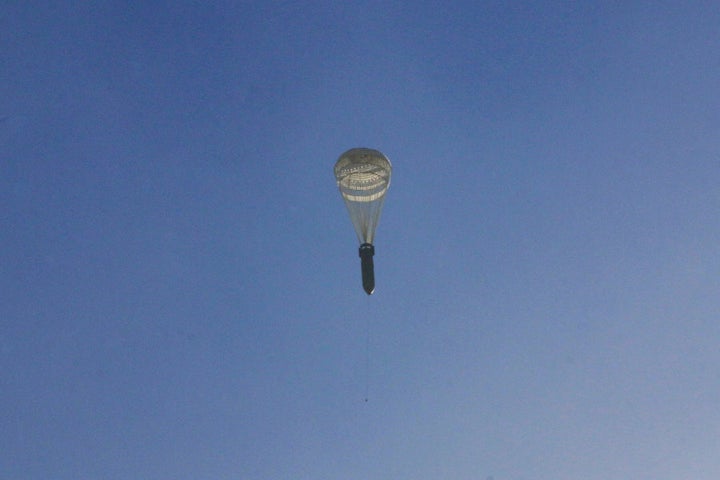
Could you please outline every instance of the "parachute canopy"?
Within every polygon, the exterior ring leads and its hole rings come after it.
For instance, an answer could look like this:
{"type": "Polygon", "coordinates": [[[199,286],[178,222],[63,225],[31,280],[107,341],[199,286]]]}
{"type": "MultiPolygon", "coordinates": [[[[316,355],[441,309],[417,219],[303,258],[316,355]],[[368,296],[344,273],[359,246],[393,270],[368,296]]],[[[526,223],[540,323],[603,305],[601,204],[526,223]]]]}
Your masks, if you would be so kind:
{"type": "Polygon", "coordinates": [[[334,172],[338,186],[348,210],[359,240],[360,244],[372,244],[387,190],[390,184],[392,166],[387,157],[377,150],[365,148],[355,148],[347,151],[340,156],[335,165],[334,172]]]}

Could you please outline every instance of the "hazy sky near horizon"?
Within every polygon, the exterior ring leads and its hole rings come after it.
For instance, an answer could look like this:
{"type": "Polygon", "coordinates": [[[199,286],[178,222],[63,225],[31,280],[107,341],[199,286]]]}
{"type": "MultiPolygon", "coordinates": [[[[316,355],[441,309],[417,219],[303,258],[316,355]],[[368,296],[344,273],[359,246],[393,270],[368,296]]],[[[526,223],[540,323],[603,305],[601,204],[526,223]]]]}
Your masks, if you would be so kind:
{"type": "Polygon", "coordinates": [[[716,2],[307,2],[7,2],[0,13],[0,479],[359,479],[547,480],[666,479],[716,480],[720,473],[720,3],[716,2]],[[376,293],[368,298],[361,287],[357,241],[331,170],[341,152],[359,146],[379,149],[393,161],[393,178],[375,240],[376,293]]]}

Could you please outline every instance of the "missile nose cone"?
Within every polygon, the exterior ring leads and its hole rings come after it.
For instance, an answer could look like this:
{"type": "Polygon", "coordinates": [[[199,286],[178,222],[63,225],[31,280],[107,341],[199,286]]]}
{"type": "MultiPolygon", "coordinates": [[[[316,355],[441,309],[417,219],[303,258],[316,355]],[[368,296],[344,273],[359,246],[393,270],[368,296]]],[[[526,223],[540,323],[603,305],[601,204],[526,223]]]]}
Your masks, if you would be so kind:
{"type": "Polygon", "coordinates": [[[370,296],[374,291],[375,286],[373,257],[374,253],[374,245],[367,243],[363,243],[359,249],[359,255],[361,259],[362,278],[363,288],[366,293],[370,296]]]}

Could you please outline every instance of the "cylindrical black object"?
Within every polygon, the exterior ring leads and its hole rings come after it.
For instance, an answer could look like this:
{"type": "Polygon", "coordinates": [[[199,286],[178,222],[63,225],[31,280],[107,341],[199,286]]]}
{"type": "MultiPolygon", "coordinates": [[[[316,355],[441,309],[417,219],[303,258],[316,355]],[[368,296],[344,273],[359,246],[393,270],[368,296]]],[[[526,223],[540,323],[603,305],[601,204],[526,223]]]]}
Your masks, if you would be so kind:
{"type": "Polygon", "coordinates": [[[362,277],[363,288],[368,295],[372,294],[375,287],[373,258],[374,252],[374,246],[369,243],[363,243],[359,248],[359,255],[361,259],[362,277]]]}

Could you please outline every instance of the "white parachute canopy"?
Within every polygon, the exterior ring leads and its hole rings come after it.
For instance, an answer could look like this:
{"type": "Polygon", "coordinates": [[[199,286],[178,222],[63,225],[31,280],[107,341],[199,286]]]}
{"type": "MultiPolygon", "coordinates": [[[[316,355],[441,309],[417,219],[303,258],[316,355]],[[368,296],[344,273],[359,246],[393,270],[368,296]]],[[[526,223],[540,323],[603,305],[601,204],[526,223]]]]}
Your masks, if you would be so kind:
{"type": "Polygon", "coordinates": [[[359,240],[361,244],[372,244],[382,209],[386,193],[389,188],[392,168],[389,159],[379,151],[366,148],[355,148],[349,150],[341,155],[334,166],[334,172],[338,186],[348,210],[359,240]]]}

